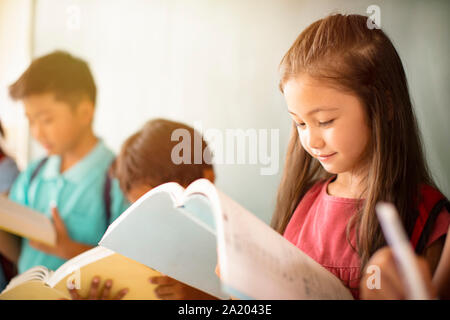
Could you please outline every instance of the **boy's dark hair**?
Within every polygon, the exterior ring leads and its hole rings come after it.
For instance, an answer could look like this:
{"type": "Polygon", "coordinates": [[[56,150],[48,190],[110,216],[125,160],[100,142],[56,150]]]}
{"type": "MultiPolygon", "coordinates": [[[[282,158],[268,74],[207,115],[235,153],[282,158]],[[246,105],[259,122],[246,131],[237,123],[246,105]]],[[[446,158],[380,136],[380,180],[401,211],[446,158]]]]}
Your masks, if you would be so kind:
{"type": "Polygon", "coordinates": [[[113,164],[111,170],[113,174],[119,181],[121,188],[125,193],[129,192],[133,185],[141,183],[154,187],[167,182],[176,182],[185,187],[194,181],[204,177],[204,170],[209,169],[213,171],[213,165],[211,164],[212,154],[205,141],[198,132],[191,127],[181,123],[163,119],[156,119],[147,122],[142,129],[137,132],[127,139],[123,145],[120,153],[113,164]],[[172,141],[172,133],[178,129],[183,129],[187,131],[191,137],[190,150],[190,163],[185,163],[175,164],[171,158],[173,149],[180,141],[172,141]],[[203,156],[200,164],[194,164],[194,137],[196,134],[201,142],[201,151],[203,156]]]}
{"type": "Polygon", "coordinates": [[[14,83],[9,86],[9,93],[11,97],[16,100],[22,99],[34,94],[54,93],[56,100],[65,102],[72,106],[78,105],[82,98],[87,97],[95,106],[96,98],[96,86],[92,75],[88,65],[85,61],[75,57],[66,52],[60,51],[56,51],[49,54],[33,60],[29,67],[14,83]]]}

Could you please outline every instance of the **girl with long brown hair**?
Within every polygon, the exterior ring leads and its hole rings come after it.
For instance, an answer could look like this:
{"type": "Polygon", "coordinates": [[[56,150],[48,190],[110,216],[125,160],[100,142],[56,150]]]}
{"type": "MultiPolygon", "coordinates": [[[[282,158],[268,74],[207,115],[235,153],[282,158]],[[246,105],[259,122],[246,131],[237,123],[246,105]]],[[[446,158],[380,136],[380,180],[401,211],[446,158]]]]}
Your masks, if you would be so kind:
{"type": "MultiPolygon", "coordinates": [[[[357,299],[361,272],[372,254],[386,244],[375,214],[375,206],[378,201],[388,201],[394,204],[410,237],[414,234],[418,224],[418,208],[427,200],[424,188],[438,192],[427,167],[423,153],[419,131],[410,98],[405,73],[399,56],[390,40],[381,29],[367,27],[367,17],[359,15],[346,15],[336,14],[314,22],[301,33],[282,59],[280,66],[281,73],[280,90],[284,94],[293,123],[282,180],[278,191],[276,207],[271,225],[286,238],[341,279],[357,299]]],[[[441,207],[433,226],[428,232],[422,253],[433,271],[437,266],[450,222],[450,216],[447,210],[441,207]]]]}

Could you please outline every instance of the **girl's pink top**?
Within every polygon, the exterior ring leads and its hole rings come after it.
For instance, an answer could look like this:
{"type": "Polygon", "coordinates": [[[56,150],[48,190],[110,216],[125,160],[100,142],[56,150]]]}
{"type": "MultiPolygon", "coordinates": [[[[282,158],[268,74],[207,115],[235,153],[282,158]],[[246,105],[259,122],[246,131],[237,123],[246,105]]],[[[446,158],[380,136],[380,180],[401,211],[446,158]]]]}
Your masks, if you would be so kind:
{"type": "MultiPolygon", "coordinates": [[[[297,207],[284,232],[284,237],[339,278],[350,291],[355,299],[359,299],[360,265],[360,260],[357,253],[348,242],[346,234],[346,226],[354,212],[359,201],[355,199],[343,198],[332,196],[327,193],[327,186],[334,177],[327,180],[316,183],[305,195],[297,207]]],[[[444,209],[438,216],[433,231],[428,240],[428,245],[447,233],[450,223],[450,214],[444,209]]],[[[350,231],[350,239],[352,246],[356,247],[355,238],[355,232],[350,231]]]]}

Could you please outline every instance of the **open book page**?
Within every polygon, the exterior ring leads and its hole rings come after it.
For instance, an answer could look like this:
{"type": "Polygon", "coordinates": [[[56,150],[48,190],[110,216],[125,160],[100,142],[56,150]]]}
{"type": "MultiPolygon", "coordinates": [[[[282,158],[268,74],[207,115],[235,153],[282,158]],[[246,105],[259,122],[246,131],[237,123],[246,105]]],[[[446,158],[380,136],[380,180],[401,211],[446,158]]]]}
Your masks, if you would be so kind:
{"type": "Polygon", "coordinates": [[[182,198],[184,190],[178,183],[169,182],[152,189],[139,198],[139,199],[130,205],[126,211],[122,213],[119,217],[115,219],[111,225],[108,228],[103,236],[104,237],[109,236],[109,233],[115,230],[116,226],[120,225],[124,219],[128,219],[128,215],[133,215],[133,212],[140,209],[143,205],[143,203],[147,201],[147,199],[152,197],[153,195],[161,193],[167,193],[170,197],[174,204],[177,200],[176,199],[182,198]]]}
{"type": "Polygon", "coordinates": [[[36,280],[32,280],[21,284],[7,291],[3,291],[0,295],[0,300],[51,300],[70,299],[70,294],[62,292],[48,286],[41,281],[36,280]]]}
{"type": "Polygon", "coordinates": [[[52,271],[42,266],[38,266],[30,269],[12,279],[10,282],[0,295],[0,300],[54,300],[64,298],[69,299],[70,297],[68,293],[61,292],[49,287],[45,282],[51,277],[52,271]]]}
{"type": "Polygon", "coordinates": [[[156,300],[157,298],[154,292],[156,285],[149,283],[149,277],[160,275],[160,273],[144,265],[124,256],[102,247],[96,247],[79,255],[68,261],[55,271],[51,271],[42,266],[34,267],[12,279],[0,296],[0,299],[26,300],[31,299],[57,299],[64,298],[71,299],[70,294],[67,288],[70,285],[78,290],[78,293],[83,297],[88,296],[92,280],[94,276],[100,276],[102,283],[108,279],[113,280],[113,286],[110,295],[112,298],[121,290],[125,288],[129,289],[128,293],[125,295],[124,300],[156,300]]]}
{"type": "Polygon", "coordinates": [[[12,279],[11,280],[5,289],[5,291],[16,286],[20,285],[20,284],[28,281],[35,280],[43,282],[46,282],[50,276],[52,272],[45,267],[41,266],[37,266],[32,268],[21,274],[18,275],[12,279]]]}
{"type": "Polygon", "coordinates": [[[214,211],[220,209],[220,203],[215,190],[215,186],[207,179],[198,179],[189,185],[185,190],[182,196],[177,199],[178,207],[183,208],[187,214],[188,214],[196,221],[216,235],[216,228],[214,211]]]}
{"type": "Polygon", "coordinates": [[[184,190],[181,186],[175,187],[173,182],[154,188],[129,207],[121,216],[112,223],[99,244],[114,251],[152,268],[159,271],[168,276],[190,285],[219,298],[225,298],[229,297],[222,292],[220,282],[214,271],[217,262],[216,239],[215,235],[210,228],[205,227],[205,223],[200,223],[182,208],[178,208],[177,199],[181,199],[184,190]]]}
{"type": "Polygon", "coordinates": [[[46,216],[31,209],[16,203],[4,196],[0,196],[0,228],[6,231],[29,239],[38,241],[50,245],[55,245],[56,241],[56,233],[52,223],[46,216]]]}
{"type": "Polygon", "coordinates": [[[339,279],[252,214],[221,192],[217,190],[220,200],[221,210],[218,211],[217,230],[219,255],[221,278],[228,293],[238,298],[245,299],[352,299],[352,295],[339,279]]]}
{"type": "Polygon", "coordinates": [[[105,248],[100,247],[96,247],[82,253],[67,261],[63,264],[55,271],[52,274],[47,281],[47,284],[52,287],[56,286],[60,282],[69,275],[79,271],[83,267],[90,264],[114,254],[114,252],[105,248]]]}
{"type": "Polygon", "coordinates": [[[110,295],[113,298],[121,289],[128,288],[128,293],[124,296],[123,300],[156,300],[157,298],[154,292],[156,285],[149,283],[149,277],[160,275],[160,273],[144,265],[124,256],[102,247],[96,247],[87,251],[68,261],[55,271],[47,282],[48,285],[62,292],[68,292],[67,286],[70,285],[78,289],[78,293],[82,296],[88,296],[92,280],[96,276],[100,277],[102,283],[108,279],[113,280],[113,286],[110,295]]]}

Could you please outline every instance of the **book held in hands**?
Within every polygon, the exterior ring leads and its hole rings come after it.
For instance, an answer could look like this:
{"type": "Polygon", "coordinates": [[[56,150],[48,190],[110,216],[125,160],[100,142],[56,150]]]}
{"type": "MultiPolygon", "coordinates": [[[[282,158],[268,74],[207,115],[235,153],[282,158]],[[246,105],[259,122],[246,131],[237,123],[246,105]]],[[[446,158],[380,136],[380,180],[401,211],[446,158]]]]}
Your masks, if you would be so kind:
{"type": "Polygon", "coordinates": [[[353,299],[350,292],[339,279],[283,237],[254,215],[217,189],[212,183],[205,179],[199,179],[185,189],[179,185],[172,182],[161,185],[151,190],[140,198],[110,225],[99,244],[115,252],[119,253],[180,281],[222,299],[228,299],[230,296],[241,299],[353,299]],[[220,278],[214,273],[217,262],[220,268],[220,278]]]}

